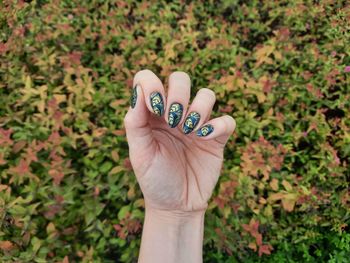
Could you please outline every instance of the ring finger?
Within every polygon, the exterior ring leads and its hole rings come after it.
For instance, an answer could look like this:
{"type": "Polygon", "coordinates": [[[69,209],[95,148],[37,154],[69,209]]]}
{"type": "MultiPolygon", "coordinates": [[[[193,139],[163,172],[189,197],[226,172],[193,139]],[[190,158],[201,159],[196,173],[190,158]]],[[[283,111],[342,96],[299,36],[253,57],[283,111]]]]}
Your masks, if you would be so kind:
{"type": "Polygon", "coordinates": [[[203,88],[198,91],[190,107],[186,118],[183,124],[183,131],[186,135],[194,131],[204,123],[210,118],[211,112],[216,100],[215,94],[211,89],[203,88]]]}

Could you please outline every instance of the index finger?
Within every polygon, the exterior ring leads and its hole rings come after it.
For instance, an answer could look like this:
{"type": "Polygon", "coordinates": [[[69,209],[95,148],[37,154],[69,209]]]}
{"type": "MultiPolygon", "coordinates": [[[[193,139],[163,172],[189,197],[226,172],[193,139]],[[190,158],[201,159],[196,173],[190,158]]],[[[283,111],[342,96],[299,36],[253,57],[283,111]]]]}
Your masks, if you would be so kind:
{"type": "Polygon", "coordinates": [[[146,69],[147,70],[142,70],[136,73],[133,82],[133,86],[139,84],[143,90],[144,100],[149,111],[161,117],[164,113],[165,105],[165,94],[163,85],[160,79],[150,70],[146,69]]]}

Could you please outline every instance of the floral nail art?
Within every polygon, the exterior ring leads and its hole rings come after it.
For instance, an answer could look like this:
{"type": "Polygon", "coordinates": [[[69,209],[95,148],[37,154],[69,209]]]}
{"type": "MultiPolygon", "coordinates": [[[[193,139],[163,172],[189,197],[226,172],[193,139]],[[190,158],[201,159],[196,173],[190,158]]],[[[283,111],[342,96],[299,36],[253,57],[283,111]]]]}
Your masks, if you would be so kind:
{"type": "Polygon", "coordinates": [[[183,126],[183,132],[186,134],[188,134],[193,131],[198,124],[200,119],[200,114],[196,112],[191,112],[187,117],[183,126]]]}
{"type": "Polygon", "coordinates": [[[173,103],[170,108],[168,118],[168,123],[171,128],[175,128],[179,123],[182,117],[183,111],[183,107],[181,104],[177,103],[173,103]]]}
{"type": "Polygon", "coordinates": [[[214,131],[214,127],[210,124],[209,124],[202,126],[197,132],[197,136],[203,137],[207,136],[213,132],[214,131]]]}
{"type": "Polygon", "coordinates": [[[134,108],[136,104],[137,100],[137,89],[138,85],[135,85],[132,90],[132,94],[130,102],[132,108],[134,108]]]}
{"type": "Polygon", "coordinates": [[[153,92],[150,96],[150,102],[153,110],[156,115],[161,116],[163,115],[164,111],[164,104],[162,96],[159,92],[153,92]]]}

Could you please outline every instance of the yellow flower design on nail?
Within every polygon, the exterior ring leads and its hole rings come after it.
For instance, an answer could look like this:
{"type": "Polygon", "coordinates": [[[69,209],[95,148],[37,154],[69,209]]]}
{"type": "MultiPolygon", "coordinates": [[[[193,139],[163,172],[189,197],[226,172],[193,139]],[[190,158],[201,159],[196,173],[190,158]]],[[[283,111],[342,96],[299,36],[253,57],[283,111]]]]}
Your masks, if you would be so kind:
{"type": "Polygon", "coordinates": [[[201,127],[197,132],[197,136],[198,136],[202,137],[207,136],[213,132],[214,128],[211,124],[207,124],[207,125],[201,127]]]}
{"type": "Polygon", "coordinates": [[[159,92],[153,92],[150,97],[150,102],[154,113],[159,116],[163,115],[164,111],[164,104],[162,96],[159,92]]]}
{"type": "Polygon", "coordinates": [[[191,112],[187,117],[183,126],[183,132],[186,134],[188,134],[193,131],[198,124],[200,119],[200,114],[196,112],[191,112]]]}
{"type": "Polygon", "coordinates": [[[173,103],[170,108],[169,112],[168,121],[169,126],[172,128],[176,127],[180,121],[183,113],[183,107],[181,104],[177,103],[173,103]]]}

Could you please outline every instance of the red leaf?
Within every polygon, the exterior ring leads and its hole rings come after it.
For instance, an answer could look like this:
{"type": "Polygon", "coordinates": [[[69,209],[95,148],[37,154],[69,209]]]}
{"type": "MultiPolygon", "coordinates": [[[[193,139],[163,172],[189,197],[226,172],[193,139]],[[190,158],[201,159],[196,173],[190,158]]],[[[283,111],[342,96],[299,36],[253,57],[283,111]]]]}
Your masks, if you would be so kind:
{"type": "Polygon", "coordinates": [[[242,225],[243,229],[251,234],[251,236],[256,237],[259,233],[258,229],[259,225],[259,221],[257,221],[252,218],[250,221],[249,225],[245,224],[242,225]]]}
{"type": "Polygon", "coordinates": [[[258,252],[260,257],[263,255],[261,254],[265,254],[270,255],[272,250],[273,250],[272,246],[268,244],[269,245],[263,245],[259,247],[259,251],[258,252]]]}
{"type": "Polygon", "coordinates": [[[49,175],[53,178],[53,181],[55,185],[59,185],[62,180],[64,177],[64,173],[60,171],[53,169],[52,169],[48,171],[49,175]]]}
{"type": "Polygon", "coordinates": [[[7,163],[5,159],[4,161],[4,153],[0,153],[0,165],[3,165],[7,163]]]}
{"type": "Polygon", "coordinates": [[[259,246],[263,245],[262,244],[262,236],[259,232],[259,234],[256,234],[255,239],[256,237],[256,244],[259,246]]]}
{"type": "Polygon", "coordinates": [[[18,165],[15,167],[13,169],[14,172],[20,175],[23,175],[29,173],[30,171],[29,163],[26,160],[22,159],[21,159],[18,165]]]}
{"type": "Polygon", "coordinates": [[[12,145],[13,143],[13,142],[10,137],[13,131],[12,129],[5,130],[5,129],[0,128],[0,145],[4,145],[2,146],[8,145],[12,145]]]}
{"type": "Polygon", "coordinates": [[[23,149],[26,144],[26,141],[21,140],[21,141],[16,142],[13,146],[12,152],[13,151],[15,153],[17,153],[23,149]]]}

